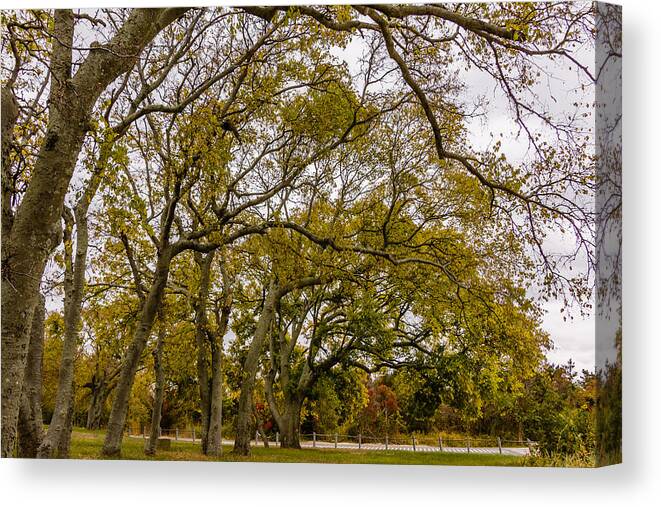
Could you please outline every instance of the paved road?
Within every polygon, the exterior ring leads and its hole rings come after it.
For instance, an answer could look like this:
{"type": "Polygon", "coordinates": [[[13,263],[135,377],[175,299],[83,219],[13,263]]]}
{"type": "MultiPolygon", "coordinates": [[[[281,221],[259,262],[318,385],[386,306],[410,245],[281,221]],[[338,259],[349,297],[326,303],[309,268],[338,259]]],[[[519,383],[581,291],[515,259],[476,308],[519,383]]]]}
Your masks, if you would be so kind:
{"type": "MultiPolygon", "coordinates": [[[[451,453],[497,454],[501,453],[498,447],[472,447],[444,447],[442,452],[451,453]]],[[[337,449],[355,450],[386,451],[385,443],[364,443],[359,447],[358,443],[354,442],[337,442],[337,449]]],[[[330,442],[318,441],[314,443],[311,441],[301,441],[301,448],[335,449],[335,442],[330,442]]],[[[513,456],[525,456],[530,454],[529,448],[525,447],[502,447],[502,454],[513,456]]],[[[414,451],[413,445],[389,444],[387,450],[402,451],[414,451]]],[[[415,452],[440,452],[440,448],[436,446],[422,445],[416,445],[415,452]]],[[[223,439],[223,445],[234,446],[234,441],[223,439]]],[[[260,441],[251,440],[251,446],[260,446],[264,444],[260,441]]],[[[193,442],[193,438],[179,437],[179,441],[193,442]]],[[[134,438],[142,438],[142,435],[130,435],[134,438]]],[[[275,446],[275,442],[270,442],[270,445],[275,446]]],[[[199,442],[199,439],[194,440],[199,442]]]]}

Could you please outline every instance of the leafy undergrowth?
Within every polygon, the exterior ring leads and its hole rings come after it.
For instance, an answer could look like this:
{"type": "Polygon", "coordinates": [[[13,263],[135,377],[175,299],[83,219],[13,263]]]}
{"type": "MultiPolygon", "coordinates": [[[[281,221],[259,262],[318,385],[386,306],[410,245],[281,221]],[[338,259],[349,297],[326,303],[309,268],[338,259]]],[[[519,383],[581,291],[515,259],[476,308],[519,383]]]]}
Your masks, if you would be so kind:
{"type": "MultiPolygon", "coordinates": [[[[160,451],[154,456],[146,456],[143,451],[143,439],[124,437],[121,459],[134,460],[202,461],[272,462],[283,463],[325,463],[348,464],[396,464],[429,465],[480,466],[523,466],[523,459],[519,457],[500,455],[457,454],[436,452],[432,453],[397,451],[378,451],[315,449],[303,449],[299,450],[274,448],[266,449],[262,447],[254,448],[250,457],[241,457],[231,454],[231,447],[224,446],[222,456],[216,459],[201,455],[199,444],[172,441],[171,451],[160,451]]],[[[73,431],[71,448],[71,459],[103,459],[101,452],[103,441],[103,432],[73,431]]]]}
{"type": "Polygon", "coordinates": [[[595,454],[587,450],[580,450],[570,455],[554,454],[542,454],[535,456],[528,456],[523,459],[522,466],[543,467],[557,467],[586,468],[595,467],[596,461],[595,454]]]}

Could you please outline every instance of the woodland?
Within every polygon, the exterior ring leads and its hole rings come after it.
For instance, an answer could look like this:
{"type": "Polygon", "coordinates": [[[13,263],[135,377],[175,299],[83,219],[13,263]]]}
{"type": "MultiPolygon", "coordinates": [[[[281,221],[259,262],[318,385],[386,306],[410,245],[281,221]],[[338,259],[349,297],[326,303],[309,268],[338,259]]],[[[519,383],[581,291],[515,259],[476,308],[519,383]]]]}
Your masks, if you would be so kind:
{"type": "MultiPolygon", "coordinates": [[[[224,438],[232,438],[234,455],[249,456],[255,431],[268,441],[277,431],[280,448],[300,448],[301,434],[428,435],[444,432],[535,440],[548,455],[602,455],[615,452],[617,410],[597,420],[596,373],[547,360],[554,338],[541,324],[548,302],[560,302],[566,319],[590,313],[594,304],[595,246],[594,65],[595,5],[588,2],[300,6],[2,11],[2,457],[69,458],[74,426],[102,431],[102,456],[121,457],[128,430],[145,434],[144,455],[153,457],[163,428],[195,428],[201,455],[219,456],[224,438]]],[[[609,396],[621,388],[617,371],[609,396]]]]}

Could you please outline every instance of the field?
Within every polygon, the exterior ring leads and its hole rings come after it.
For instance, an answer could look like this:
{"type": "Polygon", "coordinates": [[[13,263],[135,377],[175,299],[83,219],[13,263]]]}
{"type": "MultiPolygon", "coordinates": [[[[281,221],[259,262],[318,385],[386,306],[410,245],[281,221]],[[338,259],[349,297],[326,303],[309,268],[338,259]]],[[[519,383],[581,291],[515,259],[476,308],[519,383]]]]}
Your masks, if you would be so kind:
{"type": "MultiPolygon", "coordinates": [[[[231,461],[254,462],[297,463],[373,464],[433,465],[476,466],[523,466],[524,458],[511,456],[441,453],[440,452],[430,453],[399,451],[373,451],[314,449],[303,449],[299,450],[272,448],[266,449],[262,447],[253,448],[251,457],[242,457],[231,454],[231,447],[225,446],[221,457],[215,459],[202,455],[198,444],[187,442],[172,442],[172,449],[168,451],[161,451],[155,456],[144,456],[142,439],[124,438],[122,446],[122,459],[141,460],[194,461],[231,461]]],[[[72,437],[71,453],[70,457],[74,459],[104,459],[101,453],[103,441],[103,432],[96,432],[85,430],[74,430],[72,437]]]]}

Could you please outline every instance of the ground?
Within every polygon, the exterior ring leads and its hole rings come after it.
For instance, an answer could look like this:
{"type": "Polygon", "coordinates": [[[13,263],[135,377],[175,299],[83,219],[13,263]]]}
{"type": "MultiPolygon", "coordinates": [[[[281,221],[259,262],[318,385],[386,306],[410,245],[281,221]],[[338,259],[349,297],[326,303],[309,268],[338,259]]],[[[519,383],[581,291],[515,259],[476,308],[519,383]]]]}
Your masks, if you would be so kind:
{"type": "MultiPolygon", "coordinates": [[[[253,448],[253,455],[248,458],[231,455],[231,447],[227,446],[223,448],[223,455],[217,461],[281,462],[294,463],[378,464],[437,465],[472,466],[523,466],[524,458],[515,456],[470,454],[413,452],[403,451],[378,451],[319,449],[303,449],[299,450],[272,448],[266,449],[262,447],[253,448]]],[[[200,461],[212,461],[216,460],[201,454],[199,445],[188,442],[172,442],[172,449],[168,451],[160,451],[155,457],[144,456],[142,439],[124,438],[122,448],[122,459],[139,460],[200,461]]],[[[104,433],[85,430],[75,430],[72,435],[71,458],[78,459],[102,459],[101,452],[104,433]]]]}

